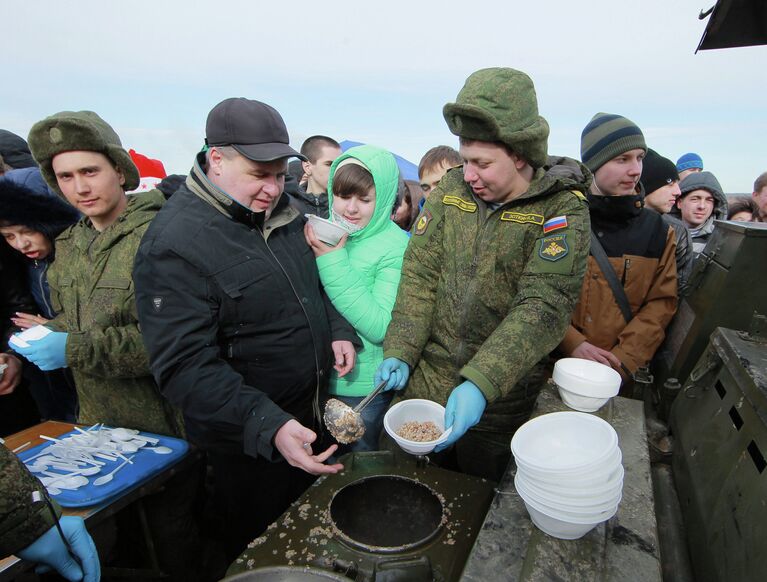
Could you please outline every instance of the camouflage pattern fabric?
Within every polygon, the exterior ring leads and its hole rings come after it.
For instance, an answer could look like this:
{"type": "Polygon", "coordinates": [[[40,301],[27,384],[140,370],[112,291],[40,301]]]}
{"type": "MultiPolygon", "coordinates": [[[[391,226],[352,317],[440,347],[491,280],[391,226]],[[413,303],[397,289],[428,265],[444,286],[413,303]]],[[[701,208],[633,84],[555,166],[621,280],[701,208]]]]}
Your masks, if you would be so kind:
{"type": "MultiPolygon", "coordinates": [[[[44,487],[23,465],[15,455],[3,445],[0,445],[0,559],[27,547],[54,525],[53,516],[42,495],[47,495],[44,487]],[[36,491],[40,493],[39,500],[35,501],[32,494],[36,491]]],[[[58,517],[61,511],[54,502],[54,508],[58,517]]]]}
{"type": "Polygon", "coordinates": [[[396,357],[408,363],[413,371],[404,398],[425,398],[444,404],[453,388],[467,378],[478,386],[489,403],[476,430],[508,433],[528,417],[545,376],[543,361],[562,339],[579,295],[589,252],[590,219],[584,195],[592,178],[586,167],[566,158],[550,158],[548,165],[537,170],[527,193],[491,212],[464,182],[461,169],[451,170],[429,198],[415,224],[405,258],[397,300],[384,343],[385,357],[396,357]]]}
{"type": "Polygon", "coordinates": [[[56,258],[48,272],[52,303],[59,315],[50,323],[52,328],[69,333],[66,348],[66,359],[75,379],[80,405],[79,421],[85,423],[103,422],[113,426],[123,426],[166,435],[182,436],[182,418],[161,395],[149,371],[148,355],[142,340],[136,311],[132,275],[134,260],[141,238],[165,200],[160,190],[128,196],[128,207],[115,223],[102,232],[95,230],[88,219],[83,219],[60,235],[56,242],[56,258]]]}

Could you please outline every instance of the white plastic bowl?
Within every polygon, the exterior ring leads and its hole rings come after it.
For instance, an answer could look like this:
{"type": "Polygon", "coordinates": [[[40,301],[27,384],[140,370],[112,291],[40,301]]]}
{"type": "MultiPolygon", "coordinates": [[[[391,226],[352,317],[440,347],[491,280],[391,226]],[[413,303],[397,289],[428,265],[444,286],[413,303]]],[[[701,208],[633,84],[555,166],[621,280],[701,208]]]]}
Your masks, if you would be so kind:
{"type": "Polygon", "coordinates": [[[610,424],[598,417],[584,413],[567,411],[547,414],[531,419],[519,428],[514,435],[511,442],[511,449],[517,461],[530,468],[556,472],[583,471],[592,468],[596,469],[603,466],[615,452],[618,442],[617,434],[610,424]]]}
{"type": "Polygon", "coordinates": [[[593,412],[598,410],[611,398],[618,394],[622,379],[619,373],[610,367],[593,361],[577,358],[565,358],[557,361],[554,367],[552,378],[559,389],[560,396],[565,404],[572,409],[584,412],[593,412]]]}
{"type": "Polygon", "coordinates": [[[526,499],[530,499],[544,507],[560,512],[559,517],[576,517],[599,516],[617,506],[622,498],[622,490],[608,494],[594,495],[588,498],[575,499],[564,496],[548,494],[526,483],[523,477],[517,475],[514,481],[517,492],[526,499]]]}
{"type": "Polygon", "coordinates": [[[343,235],[349,233],[345,228],[327,219],[311,214],[306,214],[309,223],[313,229],[315,234],[321,241],[334,246],[339,242],[343,235]]]}
{"type": "Polygon", "coordinates": [[[517,475],[522,477],[526,483],[542,493],[553,495],[558,495],[575,499],[588,498],[594,495],[606,495],[611,492],[617,493],[622,490],[623,484],[624,470],[621,464],[608,476],[607,480],[600,483],[592,483],[584,484],[566,479],[561,479],[556,483],[545,482],[530,476],[528,473],[518,470],[517,475]]]}
{"type": "Polygon", "coordinates": [[[586,520],[582,522],[565,521],[557,518],[546,515],[544,512],[538,510],[526,501],[523,500],[526,508],[535,526],[548,535],[561,539],[570,540],[578,539],[582,537],[603,521],[586,520]]]}
{"type": "Polygon", "coordinates": [[[424,455],[430,453],[439,444],[443,443],[449,436],[452,431],[452,427],[445,432],[444,427],[445,407],[433,401],[422,399],[408,399],[400,402],[390,408],[384,416],[384,428],[388,435],[406,452],[416,455],[424,455]],[[437,440],[418,442],[401,437],[397,433],[404,423],[413,421],[418,422],[432,421],[443,432],[437,440]]]}
{"type": "Polygon", "coordinates": [[[515,457],[517,468],[532,477],[548,483],[561,484],[564,478],[570,484],[576,483],[587,485],[598,484],[608,480],[622,462],[622,452],[616,445],[607,456],[592,463],[569,469],[544,469],[530,465],[515,457]]]}

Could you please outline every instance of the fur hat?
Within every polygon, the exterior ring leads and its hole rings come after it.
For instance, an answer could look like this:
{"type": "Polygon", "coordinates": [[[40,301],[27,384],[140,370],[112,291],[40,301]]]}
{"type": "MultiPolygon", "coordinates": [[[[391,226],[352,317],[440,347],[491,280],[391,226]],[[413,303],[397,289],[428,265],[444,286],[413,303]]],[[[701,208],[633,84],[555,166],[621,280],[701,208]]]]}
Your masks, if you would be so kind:
{"type": "Polygon", "coordinates": [[[136,190],[140,181],[139,172],[128,153],[122,146],[120,139],[111,126],[92,111],[62,111],[35,124],[31,129],[28,140],[32,154],[40,167],[44,178],[52,189],[61,194],[52,166],[52,160],[59,153],[70,151],[91,151],[101,153],[108,157],[122,173],[125,178],[124,191],[136,190]]]}
{"type": "Polygon", "coordinates": [[[543,167],[547,162],[547,141],[549,133],[549,126],[545,119],[539,115],[536,92],[532,80],[523,72],[509,68],[489,68],[477,71],[468,77],[455,102],[446,104],[443,109],[443,115],[451,132],[461,138],[491,142],[502,142],[525,159],[534,168],[543,167]]]}
{"type": "Polygon", "coordinates": [[[9,225],[22,225],[42,233],[52,242],[64,230],[79,220],[80,215],[75,209],[52,192],[43,181],[38,168],[25,168],[11,171],[0,177],[0,222],[9,225]]]}

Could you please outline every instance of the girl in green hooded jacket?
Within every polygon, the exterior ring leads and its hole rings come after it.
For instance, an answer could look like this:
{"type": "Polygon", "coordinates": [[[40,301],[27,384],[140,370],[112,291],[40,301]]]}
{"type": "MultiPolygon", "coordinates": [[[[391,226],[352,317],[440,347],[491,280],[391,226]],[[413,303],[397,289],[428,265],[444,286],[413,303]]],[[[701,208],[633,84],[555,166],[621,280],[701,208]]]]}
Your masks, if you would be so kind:
{"type": "MultiPolygon", "coordinates": [[[[383,359],[383,340],[390,321],[399,283],[404,252],[409,238],[390,218],[397,192],[399,171],[392,153],[377,147],[364,145],[350,149],[335,160],[331,167],[328,187],[331,221],[344,225],[350,232],[333,247],[321,242],[307,223],[305,230],[306,238],[315,255],[320,277],[325,291],[338,311],[355,329],[364,346],[358,352],[355,368],[343,377],[333,372],[329,389],[331,395],[353,407],[374,389],[374,373],[383,359]]],[[[394,392],[386,391],[378,395],[362,412],[365,429],[364,437],[341,452],[376,450],[385,412],[394,392]]]]}

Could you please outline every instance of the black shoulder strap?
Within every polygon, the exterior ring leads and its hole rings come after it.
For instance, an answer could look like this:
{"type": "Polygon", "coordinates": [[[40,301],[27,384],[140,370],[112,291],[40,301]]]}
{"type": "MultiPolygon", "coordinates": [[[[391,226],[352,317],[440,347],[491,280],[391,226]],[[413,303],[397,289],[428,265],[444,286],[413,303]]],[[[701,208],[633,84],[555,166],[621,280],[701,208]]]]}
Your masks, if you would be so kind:
{"type": "Polygon", "coordinates": [[[610,263],[605,251],[594,232],[592,230],[591,235],[591,253],[601,270],[607,282],[611,289],[617,304],[620,309],[623,316],[628,324],[633,318],[633,316],[628,299],[614,269],[610,263]]]}

